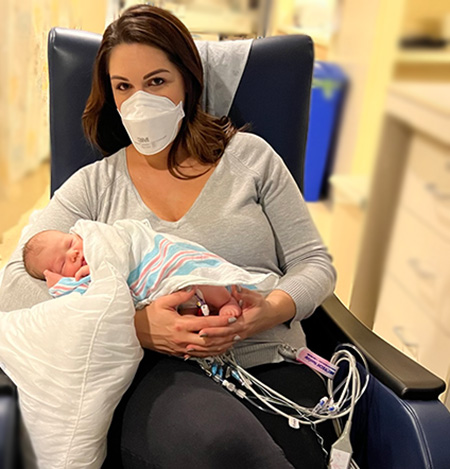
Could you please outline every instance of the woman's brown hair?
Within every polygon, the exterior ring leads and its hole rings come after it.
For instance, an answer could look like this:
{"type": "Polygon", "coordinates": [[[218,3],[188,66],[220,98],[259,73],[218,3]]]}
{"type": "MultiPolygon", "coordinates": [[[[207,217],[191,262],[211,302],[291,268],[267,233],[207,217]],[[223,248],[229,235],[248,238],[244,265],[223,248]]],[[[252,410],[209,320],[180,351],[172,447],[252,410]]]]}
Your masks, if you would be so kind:
{"type": "Polygon", "coordinates": [[[90,142],[99,148],[104,155],[109,155],[130,144],[130,140],[123,126],[115,105],[109,77],[109,58],[114,47],[123,43],[129,44],[138,43],[155,47],[165,52],[170,60],[179,70],[184,80],[186,95],[184,106],[185,115],[179,132],[170,150],[168,162],[169,171],[176,177],[189,178],[181,172],[177,156],[180,147],[202,164],[215,164],[222,155],[228,143],[237,130],[227,117],[216,118],[203,111],[200,106],[200,100],[203,89],[203,70],[199,53],[189,32],[180,20],[165,10],[148,5],[141,4],[129,8],[115,21],[109,25],[105,31],[94,65],[92,88],[82,118],[84,132],[90,142]]]}

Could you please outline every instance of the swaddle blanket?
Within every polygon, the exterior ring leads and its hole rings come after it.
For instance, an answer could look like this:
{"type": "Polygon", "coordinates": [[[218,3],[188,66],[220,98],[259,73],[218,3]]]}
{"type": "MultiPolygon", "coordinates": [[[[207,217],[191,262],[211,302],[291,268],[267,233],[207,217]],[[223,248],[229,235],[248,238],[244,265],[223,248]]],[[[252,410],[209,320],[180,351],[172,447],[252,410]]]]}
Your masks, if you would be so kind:
{"type": "MultiPolygon", "coordinates": [[[[205,285],[224,286],[239,285],[264,292],[274,289],[278,282],[278,275],[252,273],[232,264],[198,244],[175,236],[154,231],[149,222],[125,219],[118,221],[111,225],[85,220],[78,221],[72,230],[83,239],[85,260],[90,267],[92,277],[94,281],[96,266],[105,260],[117,268],[122,274],[129,285],[133,300],[137,308],[142,307],[159,297],[192,285],[205,285]]],[[[52,294],[59,295],[71,290],[68,279],[62,279],[52,290],[52,294]]],[[[71,285],[73,289],[87,288],[88,282],[84,279],[71,285]]]]}

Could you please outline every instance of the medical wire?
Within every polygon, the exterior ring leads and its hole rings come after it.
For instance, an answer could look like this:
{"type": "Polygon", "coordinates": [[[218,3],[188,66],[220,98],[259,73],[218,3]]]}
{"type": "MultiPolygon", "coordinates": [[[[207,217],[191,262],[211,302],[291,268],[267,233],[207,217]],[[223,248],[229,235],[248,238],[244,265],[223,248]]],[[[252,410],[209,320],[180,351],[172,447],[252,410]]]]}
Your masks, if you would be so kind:
{"type": "Polygon", "coordinates": [[[328,458],[328,453],[323,444],[323,439],[315,428],[317,424],[332,419],[337,434],[340,435],[332,447],[330,462],[330,468],[334,467],[332,461],[334,448],[344,447],[350,458],[347,468],[352,469],[359,469],[355,461],[351,458],[352,452],[349,437],[349,433],[356,404],[366,390],[369,382],[369,374],[367,361],[361,352],[351,344],[341,344],[331,358],[330,363],[338,367],[344,363],[348,364],[347,376],[338,384],[334,387],[334,381],[329,378],[326,386],[328,395],[323,397],[314,407],[310,408],[299,405],[263,383],[239,365],[236,360],[232,351],[218,357],[203,359],[195,359],[206,373],[229,390],[261,410],[273,414],[277,414],[286,418],[292,428],[298,428],[302,425],[309,425],[317,436],[320,446],[328,458]],[[361,373],[358,369],[355,354],[360,358],[365,372],[365,382],[361,387],[361,373]],[[339,422],[341,418],[348,416],[343,431],[339,422]],[[234,379],[245,391],[239,388],[228,379],[234,379]],[[226,367],[225,378],[223,374],[223,367],[226,367]],[[288,409],[292,411],[293,415],[288,413],[288,409]]]}

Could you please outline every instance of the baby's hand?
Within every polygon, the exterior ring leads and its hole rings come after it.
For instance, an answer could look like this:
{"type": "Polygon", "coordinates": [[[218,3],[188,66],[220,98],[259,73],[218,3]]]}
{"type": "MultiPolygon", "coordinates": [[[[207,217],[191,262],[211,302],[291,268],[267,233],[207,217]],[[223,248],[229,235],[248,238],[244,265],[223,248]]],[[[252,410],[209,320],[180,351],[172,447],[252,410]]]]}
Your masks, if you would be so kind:
{"type": "Polygon", "coordinates": [[[49,270],[45,270],[43,273],[46,281],[47,287],[50,288],[54,286],[54,285],[60,281],[63,276],[59,274],[53,272],[49,270]]]}
{"type": "Polygon", "coordinates": [[[90,269],[88,265],[84,265],[76,272],[75,276],[75,280],[77,281],[85,277],[90,274],[90,269]]]}

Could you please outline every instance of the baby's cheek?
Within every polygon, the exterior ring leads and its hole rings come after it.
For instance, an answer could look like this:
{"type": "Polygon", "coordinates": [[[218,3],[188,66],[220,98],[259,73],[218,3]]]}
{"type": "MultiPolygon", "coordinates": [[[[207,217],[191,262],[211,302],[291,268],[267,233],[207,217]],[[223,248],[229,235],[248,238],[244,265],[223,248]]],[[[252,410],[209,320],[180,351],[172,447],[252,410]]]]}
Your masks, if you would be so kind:
{"type": "Polygon", "coordinates": [[[78,268],[74,266],[69,266],[71,267],[66,267],[62,273],[63,276],[66,277],[74,277],[76,272],[77,272],[78,268]]]}

